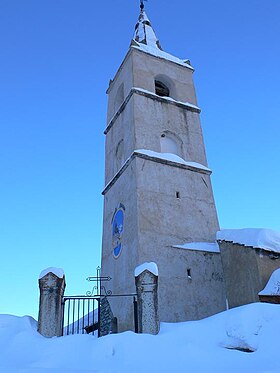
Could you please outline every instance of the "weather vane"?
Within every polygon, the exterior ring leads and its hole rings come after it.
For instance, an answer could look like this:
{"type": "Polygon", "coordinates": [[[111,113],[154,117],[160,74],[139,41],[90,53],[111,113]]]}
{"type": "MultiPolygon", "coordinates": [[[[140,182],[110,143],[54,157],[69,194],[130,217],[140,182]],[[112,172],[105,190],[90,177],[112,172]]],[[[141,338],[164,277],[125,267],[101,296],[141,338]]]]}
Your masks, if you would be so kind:
{"type": "Polygon", "coordinates": [[[144,1],[148,1],[146,0],[140,0],[140,8],[142,12],[144,9],[144,1]]]}

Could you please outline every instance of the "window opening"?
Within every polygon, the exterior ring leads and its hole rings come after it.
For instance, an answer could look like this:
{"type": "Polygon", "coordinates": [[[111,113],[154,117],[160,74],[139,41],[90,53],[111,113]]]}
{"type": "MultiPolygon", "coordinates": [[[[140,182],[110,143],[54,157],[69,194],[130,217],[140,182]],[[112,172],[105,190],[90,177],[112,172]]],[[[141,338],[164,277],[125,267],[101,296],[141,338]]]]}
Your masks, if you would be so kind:
{"type": "Polygon", "coordinates": [[[170,94],[169,89],[165,84],[157,80],[155,80],[155,93],[159,96],[165,97],[169,97],[170,94]]]}
{"type": "Polygon", "coordinates": [[[176,198],[179,199],[180,199],[180,192],[178,191],[176,191],[176,198]]]}
{"type": "Polygon", "coordinates": [[[191,274],[191,269],[187,269],[187,273],[188,279],[192,279],[191,274]]]}

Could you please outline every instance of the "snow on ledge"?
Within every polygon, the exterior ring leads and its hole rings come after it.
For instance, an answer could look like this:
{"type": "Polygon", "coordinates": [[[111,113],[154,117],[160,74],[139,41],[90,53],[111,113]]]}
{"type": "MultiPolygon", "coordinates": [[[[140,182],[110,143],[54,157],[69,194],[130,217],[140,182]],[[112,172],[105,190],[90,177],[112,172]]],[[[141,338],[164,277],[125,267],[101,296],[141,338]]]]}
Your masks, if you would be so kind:
{"type": "Polygon", "coordinates": [[[280,253],[280,232],[275,231],[270,229],[256,228],[246,228],[244,229],[225,229],[218,231],[216,236],[217,240],[222,240],[254,247],[255,248],[261,248],[266,250],[280,253]]]}
{"type": "Polygon", "coordinates": [[[271,296],[280,295],[280,268],[273,272],[267,284],[263,290],[258,293],[258,295],[269,295],[271,296]]]}
{"type": "Polygon", "coordinates": [[[144,89],[142,88],[137,87],[133,87],[132,90],[135,90],[152,95],[156,97],[161,97],[159,98],[164,99],[168,101],[183,105],[187,107],[189,107],[195,109],[199,111],[201,111],[201,109],[197,106],[193,104],[188,102],[184,102],[176,100],[171,97],[167,96],[159,96],[155,93],[144,89]]]}
{"type": "Polygon", "coordinates": [[[42,271],[41,272],[39,276],[39,279],[43,278],[46,275],[51,272],[52,273],[58,277],[59,278],[63,278],[64,274],[64,270],[62,268],[50,267],[48,268],[47,268],[42,271]]]}
{"type": "Polygon", "coordinates": [[[135,268],[135,274],[134,272],[135,277],[139,276],[140,274],[146,270],[150,271],[152,273],[156,276],[158,276],[158,268],[156,263],[152,262],[146,262],[142,264],[135,268]]]}
{"type": "Polygon", "coordinates": [[[211,252],[215,253],[219,253],[220,251],[219,246],[217,242],[212,243],[206,242],[190,242],[192,243],[188,243],[180,245],[174,245],[171,247],[182,249],[198,251],[211,252]]]}
{"type": "Polygon", "coordinates": [[[186,161],[177,155],[170,153],[161,153],[150,150],[144,149],[139,149],[134,151],[134,153],[138,153],[147,155],[151,157],[165,160],[185,165],[198,169],[204,170],[210,172],[211,172],[211,170],[205,166],[199,163],[195,162],[186,161]]]}

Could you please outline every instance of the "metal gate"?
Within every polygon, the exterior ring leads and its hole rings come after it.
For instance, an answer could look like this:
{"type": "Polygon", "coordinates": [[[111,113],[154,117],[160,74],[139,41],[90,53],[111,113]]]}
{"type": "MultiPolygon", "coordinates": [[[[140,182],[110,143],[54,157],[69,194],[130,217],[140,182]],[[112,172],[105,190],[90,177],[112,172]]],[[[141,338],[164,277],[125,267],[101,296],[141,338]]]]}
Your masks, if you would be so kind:
{"type": "Polygon", "coordinates": [[[134,325],[135,332],[138,333],[138,320],[137,299],[136,294],[112,294],[111,290],[107,290],[103,284],[103,281],[110,281],[111,277],[100,277],[101,270],[99,266],[97,269],[97,276],[93,277],[88,277],[87,280],[96,282],[96,284],[91,291],[87,292],[87,296],[67,296],[63,297],[62,308],[62,335],[79,334],[91,334],[99,338],[101,334],[101,321],[102,317],[101,302],[103,298],[126,297],[131,297],[133,301],[134,325]]]}
{"type": "Polygon", "coordinates": [[[67,296],[63,298],[62,309],[62,335],[77,334],[92,334],[100,337],[99,319],[100,321],[100,297],[76,296],[67,296]]]}

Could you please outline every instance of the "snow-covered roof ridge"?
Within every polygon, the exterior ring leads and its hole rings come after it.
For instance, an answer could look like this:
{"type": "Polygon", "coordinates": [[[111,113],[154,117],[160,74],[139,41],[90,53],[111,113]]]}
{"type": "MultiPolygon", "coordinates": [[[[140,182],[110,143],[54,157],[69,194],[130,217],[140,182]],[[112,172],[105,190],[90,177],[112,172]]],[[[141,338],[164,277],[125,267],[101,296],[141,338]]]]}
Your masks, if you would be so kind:
{"type": "Polygon", "coordinates": [[[183,244],[177,245],[173,245],[172,247],[181,249],[197,251],[209,252],[216,253],[220,253],[220,251],[218,243],[216,241],[214,242],[191,242],[183,244]]]}
{"type": "Polygon", "coordinates": [[[271,229],[257,228],[246,228],[244,229],[225,229],[218,231],[216,236],[217,240],[227,241],[256,248],[260,248],[269,251],[280,253],[280,232],[271,229]]]}
{"type": "Polygon", "coordinates": [[[153,56],[167,60],[188,68],[192,70],[194,70],[194,69],[191,65],[189,60],[188,59],[184,60],[174,56],[173,55],[166,52],[157,48],[152,47],[149,45],[142,44],[137,42],[133,39],[134,43],[131,46],[131,48],[137,49],[146,53],[153,55],[153,56]]]}
{"type": "Polygon", "coordinates": [[[175,154],[169,153],[163,153],[145,149],[138,149],[134,151],[134,153],[143,154],[148,156],[154,158],[162,159],[168,161],[185,165],[195,169],[199,169],[204,171],[211,172],[211,170],[207,167],[199,163],[190,161],[186,161],[182,158],[175,154]]]}
{"type": "Polygon", "coordinates": [[[134,33],[133,40],[139,43],[144,44],[157,49],[162,50],[160,43],[151,25],[151,23],[145,11],[142,9],[139,16],[138,21],[135,27],[135,31],[134,33]]]}
{"type": "Polygon", "coordinates": [[[270,277],[270,278],[264,289],[257,294],[259,295],[267,295],[276,296],[274,295],[280,296],[280,268],[279,268],[275,270],[270,277]]]}
{"type": "Polygon", "coordinates": [[[59,278],[63,278],[64,276],[64,270],[61,268],[51,267],[49,267],[47,268],[42,271],[41,272],[39,276],[39,279],[43,278],[43,277],[49,273],[52,273],[59,278]]]}

